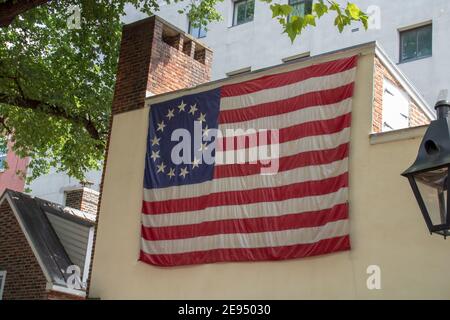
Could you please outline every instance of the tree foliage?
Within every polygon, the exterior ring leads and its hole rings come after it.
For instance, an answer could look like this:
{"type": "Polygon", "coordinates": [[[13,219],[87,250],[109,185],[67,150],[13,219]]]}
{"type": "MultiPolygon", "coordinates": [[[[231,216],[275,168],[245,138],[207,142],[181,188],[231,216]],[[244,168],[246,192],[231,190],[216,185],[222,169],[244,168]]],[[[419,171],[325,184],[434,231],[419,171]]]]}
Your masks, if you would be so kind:
{"type": "MultiPolygon", "coordinates": [[[[29,181],[47,172],[51,166],[83,181],[85,171],[99,168],[104,155],[121,35],[121,18],[125,13],[125,5],[131,5],[149,15],[159,10],[158,0],[59,0],[40,5],[46,1],[36,1],[34,7],[16,11],[17,16],[10,14],[8,23],[0,31],[0,134],[11,136],[14,143],[14,150],[20,157],[31,157],[29,181]],[[69,29],[67,22],[72,13],[71,6],[78,6],[81,10],[81,29],[69,29]]],[[[367,16],[350,2],[344,9],[334,1],[318,1],[313,7],[312,13],[302,17],[291,15],[292,9],[289,5],[272,4],[270,0],[262,0],[271,4],[272,16],[278,20],[292,41],[308,26],[315,26],[317,19],[330,12],[336,13],[335,24],[340,31],[353,21],[360,21],[367,27],[367,16]]],[[[224,0],[193,0],[186,3],[180,13],[187,14],[194,23],[204,25],[222,18],[215,8],[216,4],[224,0]]],[[[11,7],[25,1],[0,0],[0,8],[7,2],[11,7]]]]}

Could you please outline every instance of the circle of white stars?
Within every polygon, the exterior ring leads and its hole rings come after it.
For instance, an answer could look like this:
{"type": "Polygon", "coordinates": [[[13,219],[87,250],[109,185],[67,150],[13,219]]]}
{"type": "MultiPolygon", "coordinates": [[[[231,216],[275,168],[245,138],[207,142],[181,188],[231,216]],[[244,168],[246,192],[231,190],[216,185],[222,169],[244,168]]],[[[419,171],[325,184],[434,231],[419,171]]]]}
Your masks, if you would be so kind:
{"type": "MultiPolygon", "coordinates": [[[[196,103],[188,106],[182,99],[180,104],[173,108],[169,108],[164,118],[161,122],[157,123],[157,127],[155,135],[151,141],[151,153],[150,157],[156,165],[157,170],[157,174],[165,174],[170,180],[175,177],[178,176],[184,179],[191,173],[186,166],[180,168],[179,172],[177,172],[177,168],[166,165],[161,159],[159,147],[160,145],[161,137],[158,138],[157,134],[163,132],[169,122],[178,115],[184,114],[192,116],[196,121],[202,122],[202,133],[203,137],[208,137],[210,129],[206,123],[206,114],[199,111],[196,103]]],[[[195,157],[191,164],[192,165],[191,172],[200,166],[200,160],[195,157]]],[[[208,149],[207,143],[202,143],[198,151],[203,151],[208,149]]]]}

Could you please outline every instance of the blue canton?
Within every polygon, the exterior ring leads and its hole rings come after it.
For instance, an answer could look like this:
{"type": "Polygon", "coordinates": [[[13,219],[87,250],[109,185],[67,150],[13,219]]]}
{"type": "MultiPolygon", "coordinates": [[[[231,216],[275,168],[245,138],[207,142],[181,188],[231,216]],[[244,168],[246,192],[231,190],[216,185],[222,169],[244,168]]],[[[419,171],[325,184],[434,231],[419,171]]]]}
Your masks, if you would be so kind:
{"type": "MultiPolygon", "coordinates": [[[[199,164],[199,159],[195,156],[194,143],[194,121],[200,121],[204,138],[208,135],[208,130],[214,129],[218,129],[218,120],[220,105],[220,88],[213,90],[191,95],[184,96],[176,99],[156,104],[150,106],[149,115],[149,126],[145,167],[144,188],[148,189],[163,188],[174,186],[195,184],[207,181],[213,179],[214,168],[214,164],[208,164],[203,161],[199,164]],[[173,131],[181,128],[188,130],[191,136],[191,159],[190,163],[174,164],[171,157],[173,147],[180,143],[177,141],[171,141],[173,131]]],[[[204,139],[201,148],[207,148],[214,142],[204,139]]]]}

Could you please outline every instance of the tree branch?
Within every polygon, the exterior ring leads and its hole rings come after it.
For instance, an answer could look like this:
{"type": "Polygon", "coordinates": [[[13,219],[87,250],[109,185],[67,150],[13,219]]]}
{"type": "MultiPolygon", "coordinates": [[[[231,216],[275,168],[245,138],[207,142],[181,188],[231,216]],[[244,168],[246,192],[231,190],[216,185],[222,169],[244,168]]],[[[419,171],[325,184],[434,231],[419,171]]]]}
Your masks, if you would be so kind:
{"type": "Polygon", "coordinates": [[[8,0],[5,2],[0,2],[0,27],[8,27],[13,21],[17,16],[33,8],[48,2],[51,0],[20,0],[16,1],[12,0],[8,0]]]}
{"type": "Polygon", "coordinates": [[[98,141],[102,141],[102,138],[95,125],[90,119],[77,115],[71,115],[66,112],[65,109],[59,106],[53,105],[40,101],[23,97],[11,97],[5,94],[0,94],[0,104],[5,104],[31,110],[40,111],[44,113],[58,117],[63,118],[74,123],[82,125],[88,133],[92,139],[98,141]]]}

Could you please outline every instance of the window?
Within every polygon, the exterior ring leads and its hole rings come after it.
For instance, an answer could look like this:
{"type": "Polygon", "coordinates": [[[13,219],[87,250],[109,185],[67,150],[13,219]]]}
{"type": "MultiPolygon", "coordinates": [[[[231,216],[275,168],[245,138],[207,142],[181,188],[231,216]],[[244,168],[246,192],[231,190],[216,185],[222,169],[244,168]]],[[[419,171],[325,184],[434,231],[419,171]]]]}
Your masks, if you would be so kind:
{"type": "Polygon", "coordinates": [[[417,28],[408,30],[400,32],[400,62],[405,62],[427,57],[432,56],[432,24],[424,26],[417,28]]]}
{"type": "Polygon", "coordinates": [[[195,37],[196,38],[202,38],[206,37],[207,32],[205,26],[201,25],[197,27],[193,26],[191,22],[189,22],[189,26],[188,30],[189,34],[195,37]]]}
{"type": "Polygon", "coordinates": [[[311,14],[312,12],[312,4],[313,0],[288,0],[289,5],[291,5],[293,9],[291,15],[296,16],[303,17],[307,14],[311,14]]]}
{"type": "Polygon", "coordinates": [[[390,81],[385,79],[383,84],[384,88],[383,96],[382,113],[382,132],[386,132],[396,130],[407,128],[409,127],[409,109],[410,101],[408,95],[390,81]]]}
{"type": "Polygon", "coordinates": [[[234,2],[233,21],[233,25],[239,25],[253,20],[254,12],[255,0],[239,0],[234,2]]]}
{"type": "Polygon", "coordinates": [[[0,139],[0,172],[5,170],[6,168],[7,152],[8,151],[7,144],[7,140],[5,139],[0,139]]]}
{"type": "Polygon", "coordinates": [[[2,300],[4,287],[6,279],[6,271],[0,271],[0,300],[2,300]]]}

